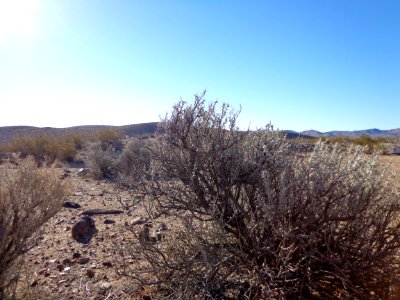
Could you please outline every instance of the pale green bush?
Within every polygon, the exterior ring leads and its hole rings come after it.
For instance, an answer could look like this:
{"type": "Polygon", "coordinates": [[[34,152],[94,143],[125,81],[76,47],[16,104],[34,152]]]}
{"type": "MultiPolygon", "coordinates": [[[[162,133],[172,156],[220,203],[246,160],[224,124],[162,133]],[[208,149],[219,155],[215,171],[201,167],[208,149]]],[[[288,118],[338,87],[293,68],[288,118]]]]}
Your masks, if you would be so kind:
{"type": "Polygon", "coordinates": [[[157,204],[159,215],[168,211],[174,214],[178,229],[169,233],[168,237],[154,244],[141,240],[140,252],[148,261],[147,266],[138,264],[132,274],[141,282],[151,283],[147,278],[157,277],[154,282],[166,298],[179,299],[307,299],[315,298],[330,299],[362,299],[395,297],[394,287],[399,286],[400,214],[400,196],[389,175],[378,164],[378,155],[366,156],[361,148],[354,147],[346,150],[318,143],[311,154],[298,153],[271,126],[256,132],[240,132],[236,125],[237,114],[224,105],[218,110],[216,102],[206,105],[203,96],[197,96],[193,105],[182,102],[175,105],[171,115],[162,122],[158,142],[151,146],[153,170],[162,176],[150,180],[142,179],[143,185],[135,188],[149,195],[151,205],[157,204]]]}

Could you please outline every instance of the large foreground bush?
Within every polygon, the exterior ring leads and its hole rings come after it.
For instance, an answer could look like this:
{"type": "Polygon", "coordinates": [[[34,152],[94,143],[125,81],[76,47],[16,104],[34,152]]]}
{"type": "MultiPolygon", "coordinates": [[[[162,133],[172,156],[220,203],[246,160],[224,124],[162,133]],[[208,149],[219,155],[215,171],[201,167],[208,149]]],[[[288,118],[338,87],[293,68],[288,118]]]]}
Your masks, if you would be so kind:
{"type": "Polygon", "coordinates": [[[299,154],[269,126],[264,130],[253,132],[240,132],[236,126],[237,114],[224,105],[218,110],[216,103],[206,105],[202,96],[197,96],[192,106],[182,101],[175,106],[171,115],[163,121],[157,143],[148,148],[153,160],[151,172],[161,174],[156,179],[143,181],[145,188],[159,212],[174,214],[177,220],[168,237],[158,242],[141,238],[141,254],[149,263],[145,266],[138,264],[133,276],[142,283],[156,284],[165,297],[175,299],[238,299],[383,298],[395,293],[393,287],[399,284],[400,216],[400,197],[390,178],[378,164],[378,156],[365,156],[361,148],[345,150],[319,143],[311,154],[299,154]],[[150,282],[147,276],[155,274],[156,278],[150,282]]]}
{"type": "Polygon", "coordinates": [[[61,207],[62,201],[66,192],[65,186],[59,180],[52,170],[43,168],[38,169],[35,162],[31,159],[27,159],[21,163],[18,170],[0,171],[0,286],[0,299],[13,298],[16,288],[21,270],[19,265],[21,256],[34,246],[37,240],[40,227],[53,216],[61,207]]]}

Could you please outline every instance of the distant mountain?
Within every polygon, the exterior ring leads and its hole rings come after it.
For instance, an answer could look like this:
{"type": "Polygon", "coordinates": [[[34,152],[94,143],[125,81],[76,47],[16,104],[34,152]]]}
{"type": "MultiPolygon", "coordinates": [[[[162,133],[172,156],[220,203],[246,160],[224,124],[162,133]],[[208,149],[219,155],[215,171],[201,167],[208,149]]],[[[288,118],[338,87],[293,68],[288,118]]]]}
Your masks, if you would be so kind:
{"type": "Polygon", "coordinates": [[[301,133],[291,130],[285,130],[281,132],[285,135],[285,137],[288,139],[313,139],[316,137],[307,133],[301,132],[301,133]]]}
{"type": "Polygon", "coordinates": [[[374,128],[372,129],[361,130],[349,131],[335,131],[321,132],[314,130],[309,130],[301,132],[299,133],[306,135],[314,137],[332,137],[339,136],[350,137],[354,137],[363,135],[367,135],[371,137],[400,137],[400,128],[388,130],[382,130],[374,128]]]}
{"type": "Polygon", "coordinates": [[[123,135],[131,137],[138,136],[153,135],[157,128],[158,122],[151,122],[149,123],[133,124],[129,125],[119,126],[97,125],[88,125],[78,126],[63,128],[43,127],[23,126],[8,126],[0,127],[0,143],[7,143],[16,137],[21,136],[33,136],[43,134],[54,136],[66,135],[74,133],[80,133],[84,134],[91,135],[95,134],[99,129],[106,128],[114,128],[122,133],[123,135]]]}
{"type": "MultiPolygon", "coordinates": [[[[23,126],[10,126],[0,127],[0,143],[6,143],[19,136],[30,136],[42,134],[57,136],[62,135],[66,135],[78,132],[84,134],[92,135],[96,133],[97,130],[104,128],[114,128],[121,132],[123,135],[131,137],[140,136],[149,136],[155,134],[159,122],[151,122],[149,123],[134,124],[121,126],[95,125],[87,125],[62,128],[23,126]]],[[[315,130],[310,130],[299,132],[291,130],[285,130],[281,132],[289,139],[294,139],[298,138],[305,139],[311,139],[321,137],[331,137],[338,136],[353,137],[363,135],[368,135],[372,137],[395,137],[400,138],[400,128],[388,130],[382,130],[374,128],[373,129],[350,131],[336,131],[322,132],[315,130]]]]}

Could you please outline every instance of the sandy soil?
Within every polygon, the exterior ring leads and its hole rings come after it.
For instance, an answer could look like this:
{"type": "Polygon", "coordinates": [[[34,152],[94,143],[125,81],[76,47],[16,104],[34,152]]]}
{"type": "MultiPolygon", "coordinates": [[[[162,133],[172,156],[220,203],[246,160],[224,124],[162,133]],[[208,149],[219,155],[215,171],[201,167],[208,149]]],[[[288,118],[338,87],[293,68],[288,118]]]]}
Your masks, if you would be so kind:
{"type": "MultiPolygon", "coordinates": [[[[132,221],[146,214],[143,209],[137,206],[127,210],[118,200],[130,203],[136,202],[135,196],[117,188],[115,184],[107,180],[100,181],[85,177],[79,177],[77,173],[78,169],[64,168],[59,170],[61,176],[71,183],[71,194],[66,200],[75,202],[81,205],[79,209],[63,208],[45,225],[43,238],[38,245],[27,254],[26,265],[29,272],[29,284],[43,296],[50,299],[142,299],[146,293],[120,272],[123,264],[120,252],[125,246],[138,242],[137,238],[133,232],[140,230],[141,225],[132,225],[132,221]],[[74,223],[81,217],[80,213],[85,210],[98,208],[103,209],[123,210],[122,214],[108,215],[93,215],[97,232],[87,244],[79,243],[71,237],[71,229],[74,223]]],[[[126,264],[133,263],[127,259],[126,264]]]]}

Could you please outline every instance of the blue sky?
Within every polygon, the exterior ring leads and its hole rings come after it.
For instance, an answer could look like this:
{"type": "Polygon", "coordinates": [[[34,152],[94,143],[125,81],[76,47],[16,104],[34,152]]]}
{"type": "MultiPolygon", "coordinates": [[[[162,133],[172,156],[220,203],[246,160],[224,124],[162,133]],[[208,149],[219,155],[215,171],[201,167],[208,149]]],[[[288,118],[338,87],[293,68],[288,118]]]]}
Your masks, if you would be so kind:
{"type": "Polygon", "coordinates": [[[400,128],[400,0],[265,0],[261,1],[205,0],[144,0],[140,1],[64,0],[0,0],[0,105],[1,109],[0,126],[25,125],[62,127],[89,124],[119,125],[157,121],[180,99],[192,101],[193,95],[207,89],[207,99],[230,103],[234,107],[242,107],[240,127],[261,127],[270,121],[279,129],[306,130],[349,130],[373,128],[387,129],[400,128]]]}

